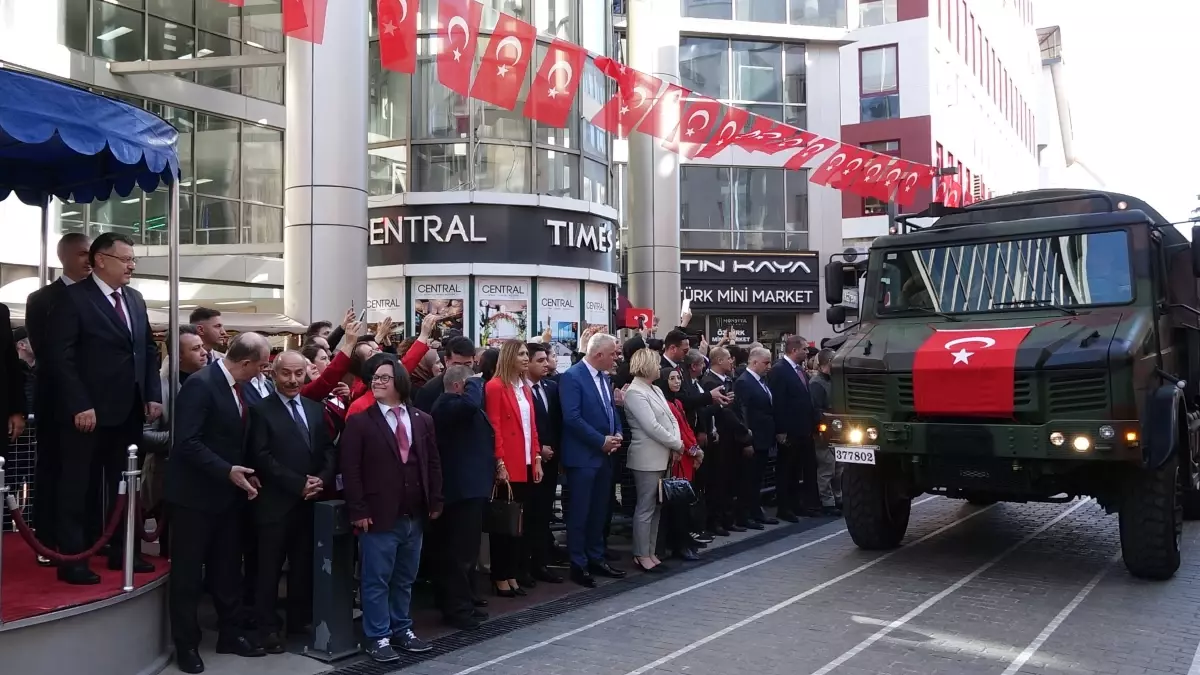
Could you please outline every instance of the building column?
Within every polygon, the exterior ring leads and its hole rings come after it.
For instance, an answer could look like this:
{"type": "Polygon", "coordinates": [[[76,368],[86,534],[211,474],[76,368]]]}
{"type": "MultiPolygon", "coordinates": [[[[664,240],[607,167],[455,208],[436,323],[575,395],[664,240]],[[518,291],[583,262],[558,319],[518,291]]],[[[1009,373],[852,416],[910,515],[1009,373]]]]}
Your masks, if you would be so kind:
{"type": "MultiPolygon", "coordinates": [[[[627,283],[629,299],[634,307],[651,307],[664,330],[668,330],[678,322],[681,298],[679,229],[680,223],[679,199],[680,193],[678,155],[661,148],[658,139],[635,131],[628,139],[628,190],[629,194],[627,264],[627,283]]],[[[663,0],[629,0],[628,5],[628,65],[640,71],[654,75],[665,82],[678,84],[679,2],[663,0]]]]}
{"type": "Polygon", "coordinates": [[[367,229],[368,4],[364,2],[330,2],[322,44],[317,45],[291,38],[287,38],[285,165],[284,280],[284,303],[286,315],[298,321],[330,320],[338,323],[351,303],[360,310],[366,307],[367,229]]]}

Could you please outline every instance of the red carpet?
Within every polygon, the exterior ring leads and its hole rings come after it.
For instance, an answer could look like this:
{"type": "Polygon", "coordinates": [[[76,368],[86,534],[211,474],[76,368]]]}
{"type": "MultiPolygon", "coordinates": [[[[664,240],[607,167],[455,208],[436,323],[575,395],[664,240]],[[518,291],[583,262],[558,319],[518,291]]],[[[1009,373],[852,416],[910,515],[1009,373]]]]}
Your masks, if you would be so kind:
{"type": "MultiPolygon", "coordinates": [[[[38,566],[33,552],[16,532],[3,535],[3,558],[0,562],[0,616],[6,623],[122,595],[123,572],[107,570],[105,557],[94,557],[89,565],[102,579],[100,584],[88,586],[73,586],[57,581],[55,568],[38,566]]],[[[135,575],[135,585],[141,587],[166,575],[170,564],[164,559],[146,556],[156,567],[155,573],[135,575]]]]}

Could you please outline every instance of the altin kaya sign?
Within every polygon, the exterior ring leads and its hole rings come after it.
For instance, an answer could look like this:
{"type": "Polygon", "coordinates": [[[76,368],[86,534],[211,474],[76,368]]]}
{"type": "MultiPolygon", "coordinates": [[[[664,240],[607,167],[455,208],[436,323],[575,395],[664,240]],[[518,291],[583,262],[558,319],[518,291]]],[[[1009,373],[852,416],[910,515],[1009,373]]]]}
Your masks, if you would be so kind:
{"type": "Polygon", "coordinates": [[[707,311],[787,310],[801,312],[817,312],[820,307],[818,288],[820,263],[818,252],[754,253],[730,252],[685,252],[681,252],[680,267],[683,297],[690,299],[694,308],[707,311]]]}

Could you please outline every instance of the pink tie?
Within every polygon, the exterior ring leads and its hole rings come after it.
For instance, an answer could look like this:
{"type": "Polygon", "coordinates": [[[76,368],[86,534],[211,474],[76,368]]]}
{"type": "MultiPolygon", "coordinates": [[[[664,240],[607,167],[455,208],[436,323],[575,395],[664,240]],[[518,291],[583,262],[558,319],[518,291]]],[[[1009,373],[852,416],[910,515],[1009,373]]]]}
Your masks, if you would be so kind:
{"type": "Polygon", "coordinates": [[[397,423],[395,432],[397,440],[400,458],[402,463],[408,463],[410,452],[410,441],[401,420],[401,415],[402,407],[397,407],[390,409],[397,423]]]}
{"type": "Polygon", "coordinates": [[[805,375],[803,367],[800,365],[796,365],[796,371],[798,375],[805,387],[807,387],[807,379],[805,375]]]}

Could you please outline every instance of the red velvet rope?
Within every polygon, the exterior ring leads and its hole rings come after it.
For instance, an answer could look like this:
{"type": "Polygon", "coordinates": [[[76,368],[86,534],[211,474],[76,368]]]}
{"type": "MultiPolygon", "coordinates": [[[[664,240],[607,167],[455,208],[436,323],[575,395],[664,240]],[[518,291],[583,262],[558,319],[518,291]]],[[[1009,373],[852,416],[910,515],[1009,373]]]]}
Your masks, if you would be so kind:
{"type": "Polygon", "coordinates": [[[139,536],[142,541],[148,543],[153,543],[158,542],[166,524],[167,519],[164,512],[161,509],[156,516],[156,529],[152,532],[146,532],[144,528],[144,524],[147,516],[143,512],[140,520],[143,524],[139,529],[139,536]]]}
{"type": "Polygon", "coordinates": [[[33,531],[25,521],[21,509],[15,507],[15,500],[10,497],[9,505],[12,518],[17,530],[25,541],[36,553],[57,563],[70,563],[83,561],[92,557],[109,542],[124,519],[127,499],[127,495],[119,494],[105,529],[99,540],[88,550],[77,554],[67,555],[56,552],[44,546],[36,537],[33,531]]]}

